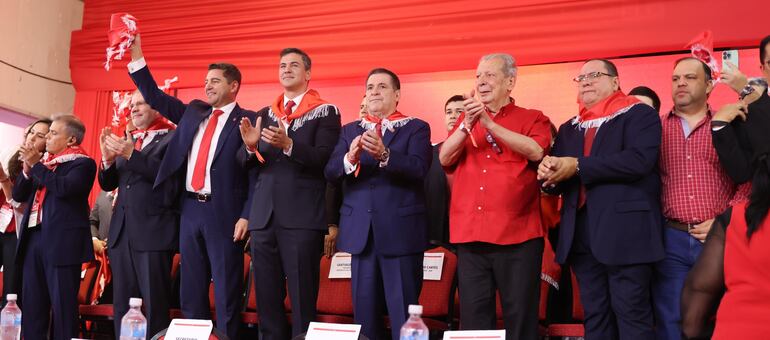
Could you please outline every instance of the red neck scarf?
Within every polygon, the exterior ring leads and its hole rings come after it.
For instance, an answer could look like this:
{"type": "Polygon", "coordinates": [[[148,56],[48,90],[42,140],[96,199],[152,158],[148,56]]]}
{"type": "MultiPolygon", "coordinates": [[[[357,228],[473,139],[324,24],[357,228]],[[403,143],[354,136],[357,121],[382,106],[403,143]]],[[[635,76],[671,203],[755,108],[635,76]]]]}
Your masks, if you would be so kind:
{"type": "Polygon", "coordinates": [[[290,124],[292,120],[296,119],[313,109],[323,104],[327,103],[325,100],[321,99],[317,91],[310,89],[304,95],[301,102],[296,104],[292,113],[287,116],[285,112],[285,108],[283,103],[284,95],[281,93],[271,106],[272,112],[274,112],[280,119],[285,120],[290,124]]]}
{"type": "MultiPolygon", "coordinates": [[[[78,146],[71,146],[57,154],[52,154],[46,153],[41,161],[41,163],[49,169],[55,171],[58,165],[81,158],[89,157],[85,151],[78,146]]],[[[40,223],[42,216],[42,203],[44,202],[47,191],[46,186],[41,186],[37,189],[33,203],[32,212],[36,212],[37,219],[36,224],[40,223]]]]}
{"type": "Polygon", "coordinates": [[[386,117],[382,118],[377,117],[368,113],[363,119],[364,124],[369,125],[365,128],[370,129],[375,129],[378,134],[382,135],[382,126],[384,125],[389,131],[393,132],[395,127],[399,127],[394,123],[410,117],[403,114],[399,111],[395,111],[386,117]]]}
{"type": "Polygon", "coordinates": [[[138,129],[131,131],[132,135],[136,137],[138,135],[146,136],[147,132],[166,132],[174,130],[176,126],[167,121],[164,117],[159,116],[145,129],[138,129]]]}
{"type": "Polygon", "coordinates": [[[145,138],[146,138],[150,135],[160,133],[166,133],[175,129],[176,127],[164,118],[159,116],[145,129],[138,129],[131,131],[132,136],[137,144],[137,150],[141,149],[142,144],[145,138]]]}
{"type": "Polygon", "coordinates": [[[628,108],[640,102],[637,98],[623,94],[620,90],[616,90],[613,94],[587,109],[582,103],[579,103],[579,116],[576,122],[584,128],[591,127],[597,127],[617,115],[624,113],[624,109],[628,108]]]}

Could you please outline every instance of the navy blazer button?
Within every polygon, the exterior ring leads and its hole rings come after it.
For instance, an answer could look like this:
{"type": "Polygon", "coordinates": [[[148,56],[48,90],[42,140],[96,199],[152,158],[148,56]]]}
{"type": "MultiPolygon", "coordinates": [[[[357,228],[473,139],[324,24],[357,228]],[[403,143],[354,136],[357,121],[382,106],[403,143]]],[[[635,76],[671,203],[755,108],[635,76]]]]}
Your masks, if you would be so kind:
{"type": "Polygon", "coordinates": [[[372,211],[372,209],[368,209],[367,212],[371,213],[372,211]]]}
{"type": "Polygon", "coordinates": [[[126,185],[126,189],[130,189],[130,185],[126,185]]]}

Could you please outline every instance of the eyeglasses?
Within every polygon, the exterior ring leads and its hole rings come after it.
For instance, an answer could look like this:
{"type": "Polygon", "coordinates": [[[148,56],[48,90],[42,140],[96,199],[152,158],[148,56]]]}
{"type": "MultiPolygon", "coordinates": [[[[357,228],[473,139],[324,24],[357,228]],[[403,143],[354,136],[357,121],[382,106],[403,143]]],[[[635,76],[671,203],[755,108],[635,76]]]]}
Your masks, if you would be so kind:
{"type": "Polygon", "coordinates": [[[496,141],[492,135],[489,131],[487,131],[486,136],[486,141],[491,145],[493,150],[498,154],[500,154],[502,153],[502,149],[500,148],[496,142],[496,141]]]}
{"type": "Polygon", "coordinates": [[[579,83],[580,83],[586,80],[593,81],[598,78],[602,76],[616,77],[615,76],[607,73],[601,72],[592,72],[590,73],[584,74],[576,76],[573,80],[574,82],[579,83]]]}

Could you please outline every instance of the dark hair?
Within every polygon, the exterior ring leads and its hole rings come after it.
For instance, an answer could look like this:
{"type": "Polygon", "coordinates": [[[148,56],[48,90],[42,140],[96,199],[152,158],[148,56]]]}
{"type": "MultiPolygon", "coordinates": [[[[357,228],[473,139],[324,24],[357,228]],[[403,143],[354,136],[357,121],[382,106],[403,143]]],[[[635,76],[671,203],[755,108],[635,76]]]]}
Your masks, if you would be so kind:
{"type": "Polygon", "coordinates": [[[371,70],[367,76],[367,81],[372,75],[377,74],[386,74],[390,76],[392,81],[392,84],[396,90],[400,90],[400,81],[397,75],[393,72],[387,69],[383,68],[376,68],[372,70],[371,70]]]}
{"type": "Polygon", "coordinates": [[[308,54],[298,48],[292,48],[294,47],[290,48],[284,48],[280,53],[280,57],[284,57],[285,55],[292,54],[297,54],[301,56],[304,66],[307,71],[311,70],[312,64],[312,62],[308,54]]]}
{"type": "Polygon", "coordinates": [[[616,65],[612,62],[606,59],[596,58],[598,59],[591,59],[587,60],[584,64],[585,64],[592,61],[598,61],[602,62],[607,70],[607,73],[611,75],[612,76],[619,76],[619,74],[616,65]]]}
{"type": "Polygon", "coordinates": [[[20,158],[20,150],[17,150],[11,157],[8,161],[7,167],[8,169],[8,176],[11,182],[15,182],[17,177],[22,171],[23,168],[22,161],[20,158]]]}
{"type": "MultiPolygon", "coordinates": [[[[22,161],[20,159],[20,150],[14,153],[8,161],[8,175],[11,181],[14,182],[23,169],[22,161]]],[[[25,128],[24,132],[25,139],[35,125],[42,123],[50,127],[52,123],[51,119],[46,118],[42,118],[35,121],[30,124],[25,128]]]]}
{"type": "Polygon", "coordinates": [[[687,60],[693,60],[698,61],[701,65],[707,81],[711,81],[713,79],[712,76],[712,71],[710,67],[700,59],[690,56],[686,57],[684,57],[679,59],[675,61],[674,66],[675,67],[680,63],[687,60]]]}
{"type": "Polygon", "coordinates": [[[445,110],[449,103],[459,101],[463,101],[466,99],[461,95],[454,95],[448,99],[445,104],[445,110]]]}
{"type": "Polygon", "coordinates": [[[764,65],[766,54],[766,48],[770,42],[770,35],[764,37],[759,44],[759,51],[760,63],[764,65]]]}
{"type": "Polygon", "coordinates": [[[52,120],[47,118],[41,118],[43,119],[39,119],[28,125],[25,129],[25,137],[26,139],[26,135],[30,132],[33,127],[39,123],[42,123],[47,125],[50,127],[51,123],[52,125],[52,120]]]}
{"type": "Polygon", "coordinates": [[[80,119],[73,115],[69,114],[63,114],[65,115],[60,115],[53,118],[53,122],[60,121],[66,124],[65,128],[70,136],[75,138],[75,145],[79,145],[82,143],[86,130],[84,125],[80,119]]]}
{"type": "Polygon", "coordinates": [[[637,86],[629,91],[628,96],[635,95],[644,96],[651,99],[653,103],[653,107],[654,107],[656,111],[660,112],[661,103],[659,98],[657,94],[653,90],[648,87],[644,86],[637,86]]]}
{"type": "Polygon", "coordinates": [[[233,81],[237,81],[239,85],[242,84],[242,78],[241,73],[238,68],[234,65],[229,63],[213,63],[209,65],[208,70],[213,70],[215,69],[222,70],[224,78],[226,79],[228,83],[232,83],[233,81]]]}
{"type": "Polygon", "coordinates": [[[767,152],[758,158],[756,167],[752,182],[751,193],[749,197],[749,202],[746,208],[744,216],[747,224],[747,238],[751,238],[752,234],[759,228],[766,217],[770,206],[770,155],[767,152]]]}

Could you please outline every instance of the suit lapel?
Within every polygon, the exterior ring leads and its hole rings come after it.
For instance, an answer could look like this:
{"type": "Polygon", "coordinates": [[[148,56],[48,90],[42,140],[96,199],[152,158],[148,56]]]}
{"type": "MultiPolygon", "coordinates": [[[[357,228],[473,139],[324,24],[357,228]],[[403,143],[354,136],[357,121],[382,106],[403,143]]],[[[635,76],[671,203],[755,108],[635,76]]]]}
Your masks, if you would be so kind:
{"type": "Polygon", "coordinates": [[[222,130],[218,139],[217,144],[212,162],[216,160],[228,138],[229,135],[238,123],[240,117],[242,112],[239,106],[236,105],[229,116],[222,130]]]}
{"type": "Polygon", "coordinates": [[[386,129],[384,134],[383,137],[383,143],[385,147],[389,147],[395,136],[395,135],[399,133],[399,131],[406,127],[408,123],[398,128],[393,128],[395,129],[391,132],[390,130],[386,129]]]}

